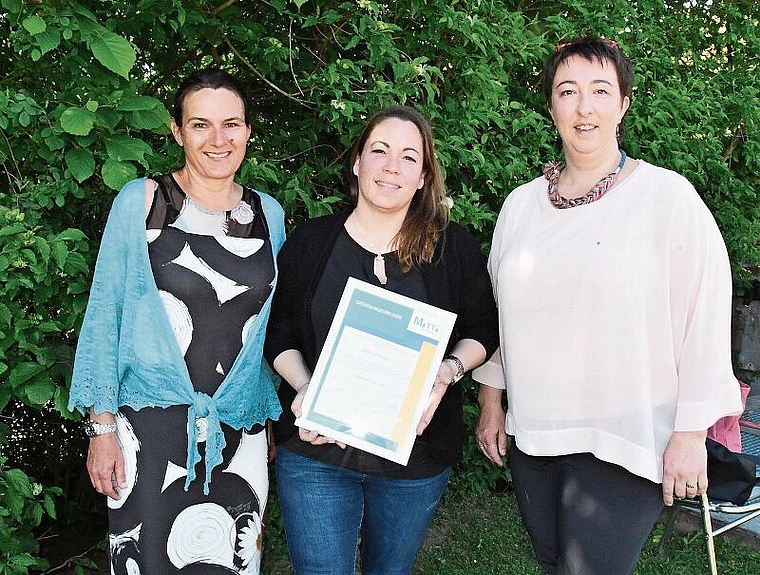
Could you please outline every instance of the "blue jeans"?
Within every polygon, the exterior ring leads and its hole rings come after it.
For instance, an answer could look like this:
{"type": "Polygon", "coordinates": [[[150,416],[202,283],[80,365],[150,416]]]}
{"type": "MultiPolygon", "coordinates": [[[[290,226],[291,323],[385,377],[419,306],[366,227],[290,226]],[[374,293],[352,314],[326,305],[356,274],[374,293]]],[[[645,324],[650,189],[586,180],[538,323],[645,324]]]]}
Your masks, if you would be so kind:
{"type": "Polygon", "coordinates": [[[451,469],[429,478],[407,480],[372,476],[303,456],[279,447],[276,458],[277,488],[284,519],[288,547],[295,575],[355,575],[357,544],[360,531],[362,536],[361,571],[363,575],[408,575],[451,473],[451,469]]]}

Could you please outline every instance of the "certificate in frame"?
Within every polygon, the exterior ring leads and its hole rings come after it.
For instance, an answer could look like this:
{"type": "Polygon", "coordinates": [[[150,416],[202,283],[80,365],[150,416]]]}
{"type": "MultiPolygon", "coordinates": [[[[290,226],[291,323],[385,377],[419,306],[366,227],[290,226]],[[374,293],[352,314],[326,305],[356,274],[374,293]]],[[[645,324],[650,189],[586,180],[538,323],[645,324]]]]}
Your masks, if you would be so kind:
{"type": "Polygon", "coordinates": [[[295,420],[297,425],[403,465],[407,464],[416,435],[416,426],[424,411],[456,319],[456,314],[353,278],[348,279],[302,405],[302,415],[295,420]]]}

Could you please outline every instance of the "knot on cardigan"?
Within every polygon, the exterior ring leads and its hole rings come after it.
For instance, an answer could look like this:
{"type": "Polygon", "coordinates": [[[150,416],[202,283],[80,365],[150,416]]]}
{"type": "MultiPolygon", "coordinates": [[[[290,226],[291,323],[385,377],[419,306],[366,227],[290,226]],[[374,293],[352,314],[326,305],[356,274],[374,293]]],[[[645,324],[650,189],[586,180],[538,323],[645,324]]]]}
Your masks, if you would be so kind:
{"type": "Polygon", "coordinates": [[[206,434],[204,493],[208,495],[212,471],[222,460],[222,452],[226,444],[215,403],[211,397],[202,392],[195,392],[192,405],[188,407],[188,447],[187,470],[185,489],[187,491],[191,482],[195,479],[195,466],[201,459],[198,447],[198,427],[195,421],[200,418],[206,418],[206,434]]]}
{"type": "Polygon", "coordinates": [[[192,408],[193,407],[195,411],[195,415],[198,417],[207,417],[209,414],[209,408],[212,407],[212,398],[206,394],[202,392],[195,392],[193,404],[192,408]]]}

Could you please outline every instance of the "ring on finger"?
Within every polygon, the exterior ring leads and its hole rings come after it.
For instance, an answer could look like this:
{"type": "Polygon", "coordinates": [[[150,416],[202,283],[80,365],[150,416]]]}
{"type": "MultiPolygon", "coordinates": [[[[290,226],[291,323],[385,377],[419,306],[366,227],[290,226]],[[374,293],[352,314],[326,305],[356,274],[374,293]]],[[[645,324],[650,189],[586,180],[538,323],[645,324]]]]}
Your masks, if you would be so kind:
{"type": "Polygon", "coordinates": [[[688,483],[687,481],[686,486],[686,488],[689,489],[697,489],[697,485],[696,484],[688,483]]]}

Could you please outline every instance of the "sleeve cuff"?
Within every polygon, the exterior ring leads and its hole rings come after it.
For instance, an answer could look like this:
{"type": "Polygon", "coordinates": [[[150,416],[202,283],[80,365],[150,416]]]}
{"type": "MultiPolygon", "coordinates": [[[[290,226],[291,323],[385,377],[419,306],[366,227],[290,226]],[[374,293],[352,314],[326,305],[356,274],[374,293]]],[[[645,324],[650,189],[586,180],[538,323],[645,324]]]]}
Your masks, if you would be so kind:
{"type": "Polygon", "coordinates": [[[472,371],[472,378],[476,381],[487,386],[500,389],[506,389],[506,383],[503,370],[499,348],[484,364],[472,371]]]}

